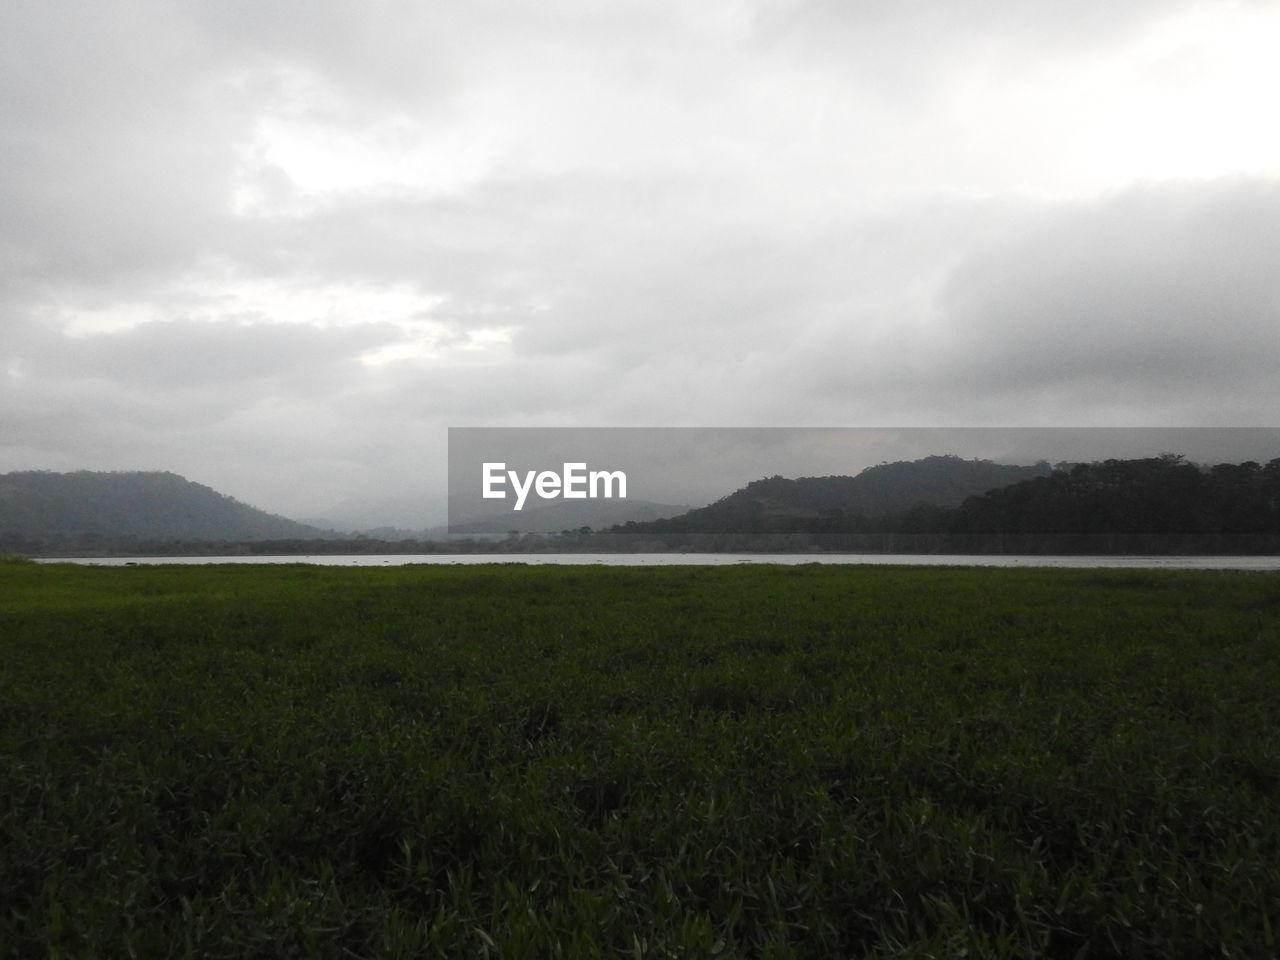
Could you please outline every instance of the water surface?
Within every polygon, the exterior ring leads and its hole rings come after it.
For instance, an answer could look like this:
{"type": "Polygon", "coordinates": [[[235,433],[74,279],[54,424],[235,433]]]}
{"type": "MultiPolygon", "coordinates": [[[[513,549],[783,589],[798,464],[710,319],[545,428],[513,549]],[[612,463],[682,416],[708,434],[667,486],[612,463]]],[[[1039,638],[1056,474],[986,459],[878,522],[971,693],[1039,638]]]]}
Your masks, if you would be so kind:
{"type": "Polygon", "coordinates": [[[638,566],[768,564],[827,564],[1095,568],[1280,571],[1280,556],[1060,556],[1020,555],[880,554],[791,553],[787,554],[695,553],[511,554],[493,553],[487,554],[225,556],[71,558],[41,559],[42,564],[59,562],[107,566],[154,564],[200,565],[205,564],[283,564],[298,563],[332,566],[394,566],[410,564],[493,564],[638,566]]]}

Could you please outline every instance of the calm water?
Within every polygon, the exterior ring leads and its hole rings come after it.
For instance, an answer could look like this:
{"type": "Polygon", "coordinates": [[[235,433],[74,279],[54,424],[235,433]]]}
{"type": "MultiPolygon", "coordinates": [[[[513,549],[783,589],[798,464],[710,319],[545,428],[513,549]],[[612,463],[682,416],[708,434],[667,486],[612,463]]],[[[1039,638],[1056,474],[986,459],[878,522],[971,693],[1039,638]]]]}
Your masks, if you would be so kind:
{"type": "Polygon", "coordinates": [[[872,554],[792,554],[622,553],[618,554],[489,554],[383,555],[76,558],[45,559],[39,562],[65,562],[90,565],[119,566],[134,564],[282,564],[297,563],[344,566],[390,566],[410,564],[488,564],[500,563],[625,566],[772,564],[849,564],[938,566],[953,565],[1008,567],[1118,568],[1280,571],[1280,556],[1064,556],[872,554]]]}

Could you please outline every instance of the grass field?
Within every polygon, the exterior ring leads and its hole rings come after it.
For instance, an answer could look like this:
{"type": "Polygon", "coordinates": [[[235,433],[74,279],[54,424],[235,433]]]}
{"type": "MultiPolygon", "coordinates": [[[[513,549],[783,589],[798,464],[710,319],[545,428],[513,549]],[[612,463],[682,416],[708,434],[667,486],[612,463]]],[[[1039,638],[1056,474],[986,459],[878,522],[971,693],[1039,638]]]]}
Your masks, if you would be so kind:
{"type": "Polygon", "coordinates": [[[1280,578],[1274,574],[820,566],[709,568],[207,566],[108,568],[0,564],[0,957],[229,957],[1274,957],[1280,935],[1280,578]]]}

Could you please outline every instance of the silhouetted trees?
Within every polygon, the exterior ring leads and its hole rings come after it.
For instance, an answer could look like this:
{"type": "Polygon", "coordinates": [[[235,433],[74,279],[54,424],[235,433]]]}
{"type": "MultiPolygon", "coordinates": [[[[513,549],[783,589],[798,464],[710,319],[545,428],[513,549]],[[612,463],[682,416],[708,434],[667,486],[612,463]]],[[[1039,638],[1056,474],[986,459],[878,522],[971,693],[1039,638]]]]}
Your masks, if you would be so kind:
{"type": "Polygon", "coordinates": [[[968,499],[947,518],[941,529],[951,533],[1088,534],[1264,534],[1280,532],[1280,459],[1271,461],[1265,468],[1256,463],[1220,464],[1204,471],[1175,453],[1157,457],[1082,464],[968,499]]]}
{"type": "Polygon", "coordinates": [[[974,479],[974,468],[985,462],[942,457],[875,468],[871,482],[857,484],[866,476],[788,479],[778,476],[761,479],[708,507],[668,520],[614,529],[618,532],[658,536],[669,549],[694,548],[696,543],[715,543],[714,549],[749,549],[764,538],[791,537],[795,549],[807,543],[822,549],[861,552],[1065,552],[1273,552],[1280,547],[1280,460],[1199,467],[1176,453],[1149,458],[1018,468],[1036,475],[968,497],[952,506],[927,501],[974,479]],[[902,483],[895,497],[917,496],[916,502],[906,508],[870,516],[832,504],[841,495],[846,506],[894,476],[902,483]]]}

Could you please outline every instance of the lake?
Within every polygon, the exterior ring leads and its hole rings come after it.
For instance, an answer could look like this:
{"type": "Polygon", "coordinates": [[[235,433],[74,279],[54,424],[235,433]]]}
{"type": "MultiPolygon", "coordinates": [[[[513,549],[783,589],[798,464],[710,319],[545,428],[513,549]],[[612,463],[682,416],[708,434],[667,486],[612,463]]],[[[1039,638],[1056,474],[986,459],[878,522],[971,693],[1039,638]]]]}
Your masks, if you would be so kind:
{"type": "Polygon", "coordinates": [[[884,565],[1099,568],[1280,571],[1280,556],[1084,556],[880,554],[739,554],[727,553],[491,554],[255,556],[44,558],[37,562],[114,566],[146,564],[282,564],[297,563],[344,566],[390,566],[410,564],[494,564],[640,566],[766,564],[857,564],[884,565]]]}

